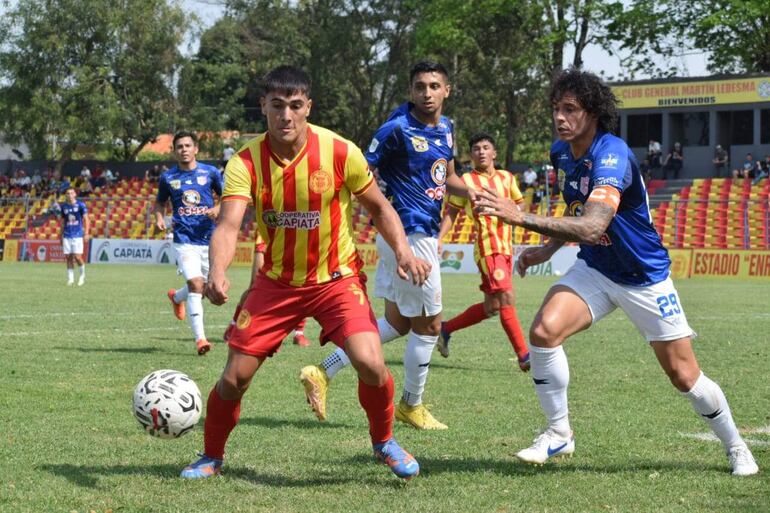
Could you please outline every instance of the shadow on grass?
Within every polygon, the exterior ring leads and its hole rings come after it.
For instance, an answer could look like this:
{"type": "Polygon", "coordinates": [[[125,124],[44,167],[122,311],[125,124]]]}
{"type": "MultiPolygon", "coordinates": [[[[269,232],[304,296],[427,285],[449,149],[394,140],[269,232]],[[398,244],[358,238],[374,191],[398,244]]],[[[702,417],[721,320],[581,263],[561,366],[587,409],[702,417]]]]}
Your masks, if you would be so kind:
{"type": "MultiPolygon", "coordinates": [[[[66,479],[74,485],[85,488],[99,488],[99,479],[104,477],[117,476],[153,476],[166,479],[177,479],[182,467],[170,464],[156,465],[88,465],[80,466],[68,464],[42,465],[38,469],[66,479]]],[[[222,474],[228,478],[240,479],[255,484],[285,488],[326,487],[360,480],[354,477],[348,478],[339,477],[339,474],[325,476],[321,475],[311,478],[295,478],[283,475],[262,473],[247,468],[226,466],[222,474]]]]}
{"type": "Polygon", "coordinates": [[[302,429],[326,429],[353,428],[356,426],[336,422],[320,421],[313,419],[294,420],[290,419],[283,419],[267,417],[261,417],[250,417],[240,418],[238,422],[241,425],[259,426],[269,428],[277,428],[289,426],[302,429]]]}
{"type": "Polygon", "coordinates": [[[163,349],[156,347],[124,347],[102,348],[72,347],[66,347],[61,346],[52,348],[57,350],[74,351],[85,353],[109,353],[107,352],[134,354],[140,353],[147,354],[163,351],[163,349]]]}
{"type": "MultiPolygon", "coordinates": [[[[630,459],[626,462],[621,464],[610,463],[605,465],[593,463],[587,464],[582,464],[576,459],[565,459],[548,463],[542,466],[529,465],[514,459],[435,458],[418,457],[417,459],[420,464],[420,474],[426,477],[433,474],[450,473],[469,473],[490,472],[504,476],[533,476],[547,474],[615,474],[646,472],[667,472],[671,471],[690,472],[700,474],[704,471],[711,471],[719,473],[724,473],[728,471],[727,465],[703,465],[695,461],[641,460],[630,459]]],[[[362,454],[348,459],[349,463],[362,464],[372,460],[362,454]]]]}

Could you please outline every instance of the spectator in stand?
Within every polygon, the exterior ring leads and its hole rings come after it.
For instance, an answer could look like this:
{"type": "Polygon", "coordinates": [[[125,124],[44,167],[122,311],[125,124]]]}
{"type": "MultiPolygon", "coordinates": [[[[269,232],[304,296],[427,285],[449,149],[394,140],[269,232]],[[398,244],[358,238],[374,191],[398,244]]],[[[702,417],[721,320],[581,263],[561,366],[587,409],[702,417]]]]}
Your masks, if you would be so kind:
{"type": "Polygon", "coordinates": [[[682,168],[684,159],[681,144],[677,141],[669,152],[663,164],[663,179],[667,181],[669,173],[673,173],[673,178],[677,179],[682,168]]]}
{"type": "Polygon", "coordinates": [[[17,182],[18,187],[24,192],[29,192],[31,185],[31,180],[30,178],[23,169],[19,169],[17,172],[18,181],[17,182]]]}
{"type": "Polygon", "coordinates": [[[227,163],[230,159],[235,153],[235,151],[233,147],[232,147],[230,143],[227,143],[223,151],[222,158],[222,168],[226,167],[227,163]]]}
{"type": "Polygon", "coordinates": [[[715,177],[720,178],[722,177],[722,172],[726,170],[728,165],[729,159],[727,151],[719,144],[715,148],[715,153],[714,158],[712,161],[714,165],[715,169],[715,177]]]}
{"type": "Polygon", "coordinates": [[[650,139],[648,147],[647,159],[649,160],[650,169],[653,170],[660,169],[661,165],[662,150],[660,142],[650,139]]]}
{"type": "Polygon", "coordinates": [[[545,171],[546,177],[550,191],[549,191],[552,196],[559,195],[559,186],[557,176],[557,171],[550,165],[545,166],[545,171]]]}
{"type": "Polygon", "coordinates": [[[523,174],[523,179],[524,189],[532,187],[532,188],[536,188],[538,179],[537,174],[532,167],[533,166],[528,166],[523,174]]]}
{"type": "Polygon", "coordinates": [[[89,181],[91,180],[92,176],[90,169],[85,165],[84,165],[81,170],[80,172],[80,176],[82,180],[89,181]]]}
{"type": "Polygon", "coordinates": [[[31,186],[35,188],[36,190],[40,190],[41,183],[43,182],[43,179],[40,173],[39,169],[35,169],[31,178],[31,186]]]}
{"type": "Polygon", "coordinates": [[[90,181],[92,188],[103,187],[104,185],[103,172],[104,168],[100,165],[97,165],[91,174],[91,179],[90,181]]]}
{"type": "Polygon", "coordinates": [[[110,187],[117,179],[117,174],[113,172],[110,168],[107,168],[103,173],[102,178],[103,176],[104,182],[106,187],[110,187]]]}
{"type": "Polygon", "coordinates": [[[733,178],[736,179],[741,178],[748,179],[752,179],[759,175],[760,169],[757,162],[753,159],[753,155],[751,153],[747,153],[746,157],[741,167],[733,170],[733,178]]]}
{"type": "Polygon", "coordinates": [[[86,197],[90,196],[93,192],[93,187],[90,181],[91,180],[81,179],[79,186],[77,190],[78,196],[82,197],[86,197]]]}
{"type": "Polygon", "coordinates": [[[764,160],[759,162],[759,171],[757,175],[752,182],[752,186],[757,184],[764,178],[768,178],[770,175],[770,155],[766,155],[764,160]]]}
{"type": "Polygon", "coordinates": [[[160,177],[161,173],[161,166],[157,164],[148,169],[145,173],[145,180],[153,183],[157,183],[160,177]]]}
{"type": "Polygon", "coordinates": [[[545,195],[545,191],[543,185],[540,184],[539,180],[535,180],[532,186],[533,189],[532,204],[536,205],[539,204],[545,195]]]}

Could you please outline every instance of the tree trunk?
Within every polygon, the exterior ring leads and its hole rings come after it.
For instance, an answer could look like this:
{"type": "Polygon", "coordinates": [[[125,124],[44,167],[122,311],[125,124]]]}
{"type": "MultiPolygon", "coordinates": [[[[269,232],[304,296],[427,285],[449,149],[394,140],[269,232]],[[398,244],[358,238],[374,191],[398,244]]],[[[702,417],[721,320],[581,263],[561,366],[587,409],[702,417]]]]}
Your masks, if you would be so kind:
{"type": "MultiPolygon", "coordinates": [[[[60,172],[65,164],[70,161],[73,153],[77,143],[69,142],[62,146],[61,152],[61,156],[56,160],[55,169],[56,171],[60,172]]],[[[55,154],[53,158],[56,158],[55,154]]]]}
{"type": "MultiPolygon", "coordinates": [[[[141,151],[147,144],[153,140],[153,137],[145,136],[139,144],[129,155],[127,160],[130,162],[134,162],[141,151]]],[[[125,146],[125,149],[128,150],[128,146],[125,146]]]]}

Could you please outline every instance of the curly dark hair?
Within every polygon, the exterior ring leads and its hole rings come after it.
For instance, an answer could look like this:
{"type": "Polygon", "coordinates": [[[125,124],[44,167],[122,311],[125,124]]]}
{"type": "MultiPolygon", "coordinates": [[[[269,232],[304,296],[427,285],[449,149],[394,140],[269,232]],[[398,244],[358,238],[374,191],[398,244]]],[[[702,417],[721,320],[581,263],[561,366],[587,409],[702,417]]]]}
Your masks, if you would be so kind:
{"type": "Polygon", "coordinates": [[[574,68],[570,68],[561,72],[555,79],[550,94],[550,103],[554,104],[562,99],[566,94],[570,93],[575,96],[579,104],[590,114],[597,118],[597,128],[602,131],[611,132],[617,128],[618,114],[617,106],[618,100],[612,91],[597,75],[574,68]]]}

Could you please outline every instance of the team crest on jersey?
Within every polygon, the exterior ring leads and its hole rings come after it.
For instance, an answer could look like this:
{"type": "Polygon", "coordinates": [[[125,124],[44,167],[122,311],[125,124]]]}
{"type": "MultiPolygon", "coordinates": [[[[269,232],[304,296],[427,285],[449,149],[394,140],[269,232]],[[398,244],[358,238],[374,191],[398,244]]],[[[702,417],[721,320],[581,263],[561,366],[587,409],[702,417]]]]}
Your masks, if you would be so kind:
{"type": "MultiPolygon", "coordinates": [[[[558,173],[557,173],[559,188],[560,190],[564,190],[564,186],[566,178],[566,171],[562,169],[558,169],[558,173]]],[[[574,182],[570,182],[571,184],[574,182]]]]}
{"type": "Polygon", "coordinates": [[[197,176],[196,179],[197,183],[201,186],[205,186],[208,182],[208,178],[205,176],[197,176]]]}
{"type": "Polygon", "coordinates": [[[579,217],[582,215],[583,207],[583,203],[579,201],[574,201],[570,203],[569,208],[570,215],[574,217],[579,217]]]}
{"type": "Polygon", "coordinates": [[[412,136],[410,139],[413,146],[416,152],[427,152],[429,149],[429,145],[428,141],[425,137],[419,136],[412,136]]]}
{"type": "Polygon", "coordinates": [[[246,329],[249,325],[251,321],[251,314],[245,309],[241,309],[236,321],[236,327],[241,330],[246,329]]]}
{"type": "Polygon", "coordinates": [[[190,207],[197,206],[200,202],[200,194],[196,191],[191,189],[183,191],[182,200],[185,205],[190,207]]]}
{"type": "Polygon", "coordinates": [[[329,172],[320,169],[310,174],[308,185],[311,191],[318,194],[322,194],[330,189],[332,185],[332,178],[329,172]]]}
{"type": "Polygon", "coordinates": [[[431,175],[434,182],[438,185],[442,185],[445,183],[447,175],[447,161],[444,159],[437,159],[433,164],[431,170],[431,175]]]}
{"type": "Polygon", "coordinates": [[[590,177],[586,176],[580,178],[580,190],[581,194],[586,195],[588,194],[589,188],[590,177]]]}
{"type": "Polygon", "coordinates": [[[502,269],[500,269],[499,268],[494,270],[493,275],[493,279],[496,281],[502,281],[505,277],[505,271],[502,269]]]}
{"type": "Polygon", "coordinates": [[[451,148],[453,147],[453,137],[451,132],[448,132],[446,135],[446,139],[448,147],[451,148]]]}
{"type": "Polygon", "coordinates": [[[181,180],[171,180],[169,183],[170,187],[173,189],[177,190],[181,188],[181,180]]]}

